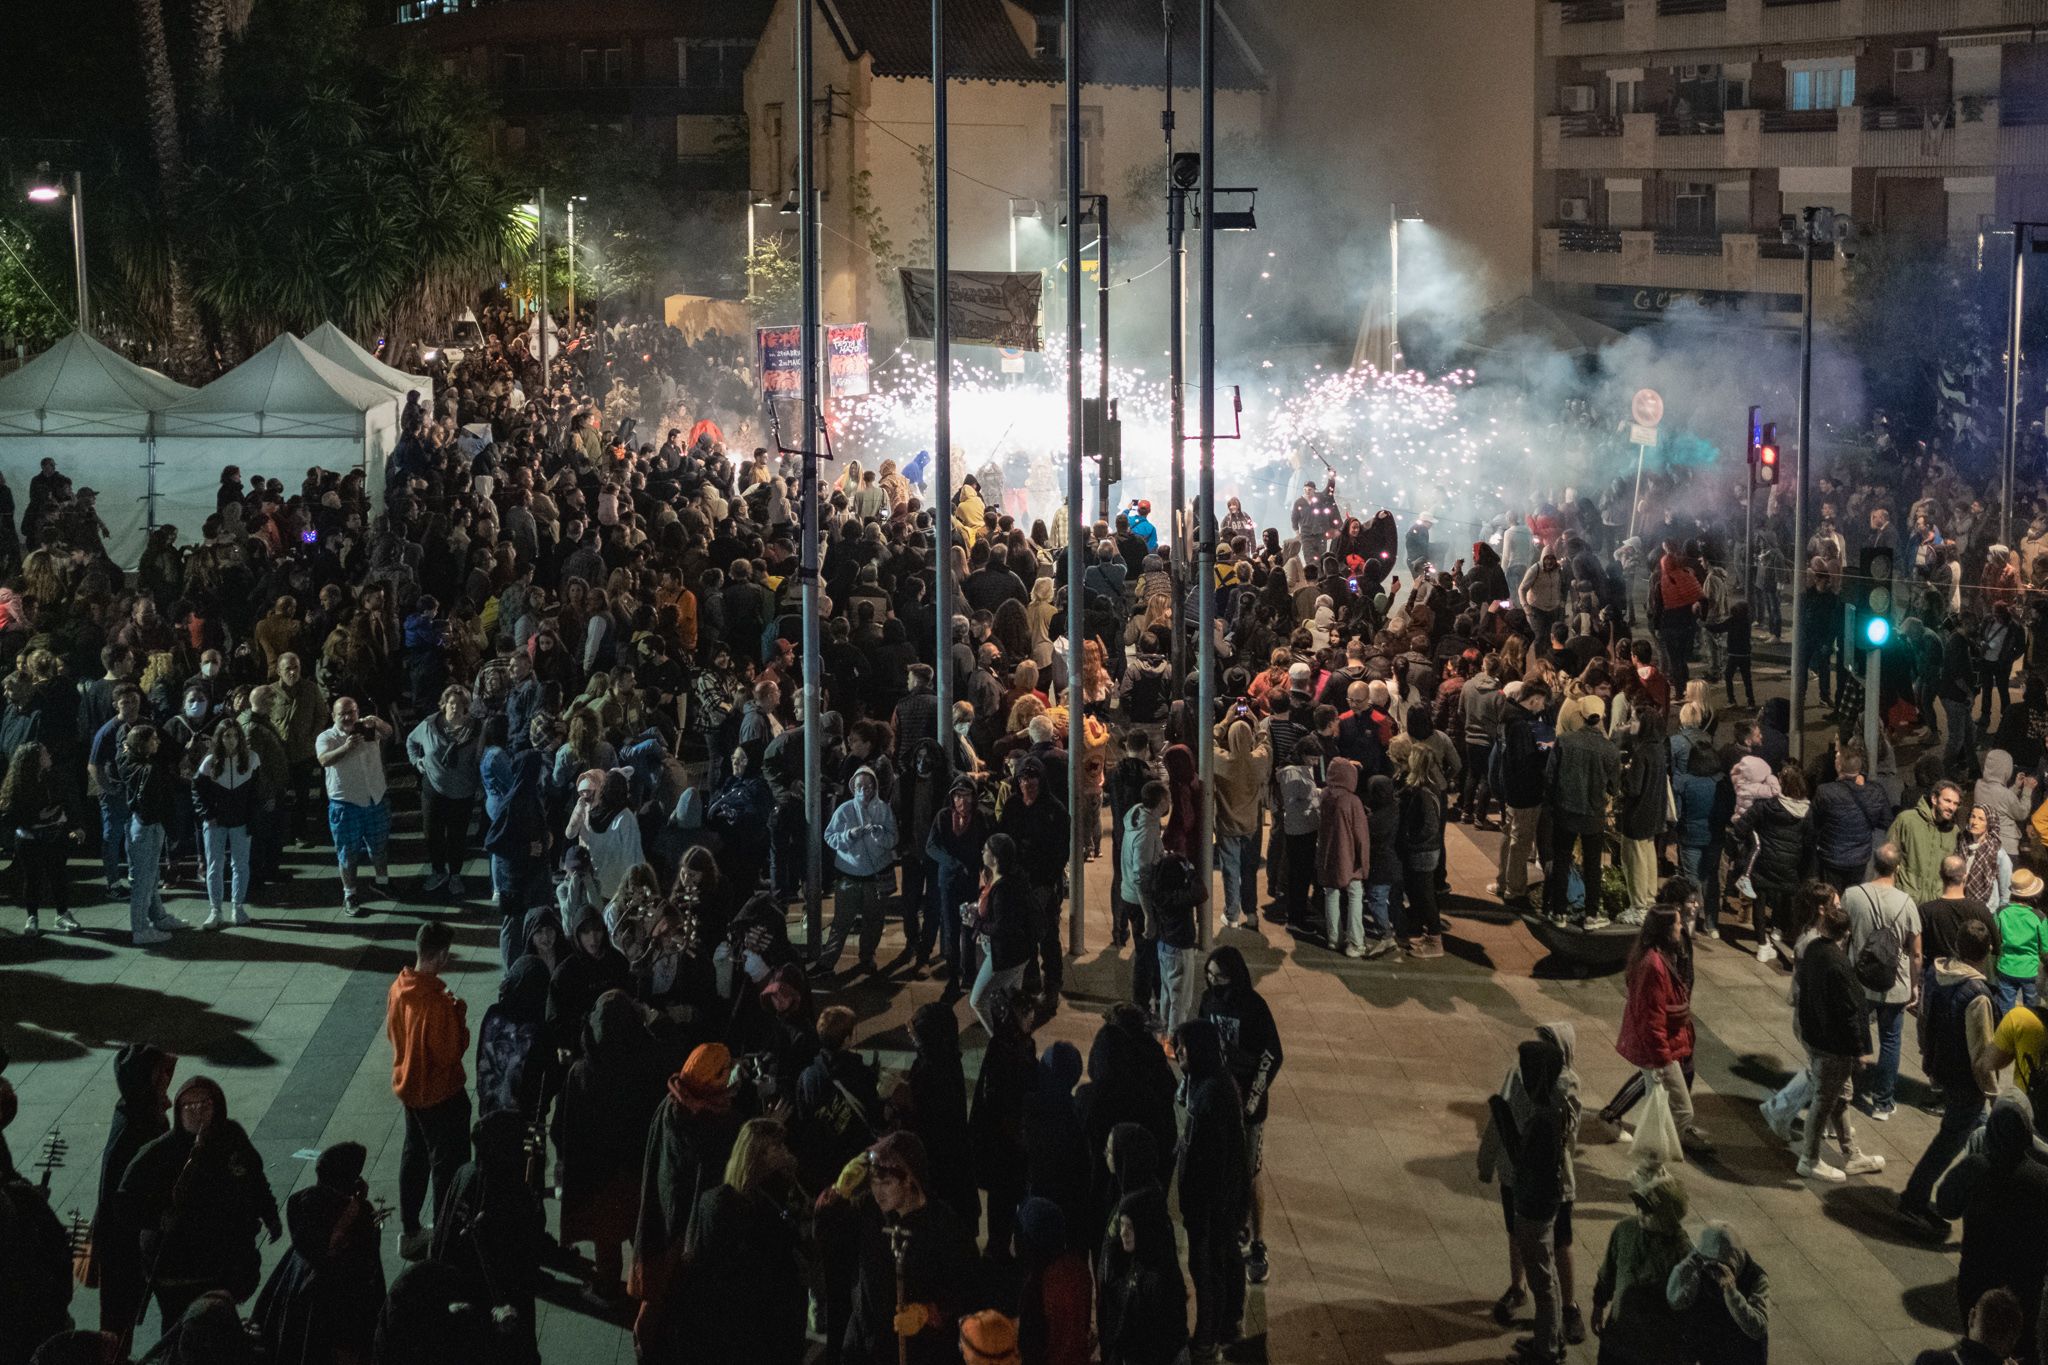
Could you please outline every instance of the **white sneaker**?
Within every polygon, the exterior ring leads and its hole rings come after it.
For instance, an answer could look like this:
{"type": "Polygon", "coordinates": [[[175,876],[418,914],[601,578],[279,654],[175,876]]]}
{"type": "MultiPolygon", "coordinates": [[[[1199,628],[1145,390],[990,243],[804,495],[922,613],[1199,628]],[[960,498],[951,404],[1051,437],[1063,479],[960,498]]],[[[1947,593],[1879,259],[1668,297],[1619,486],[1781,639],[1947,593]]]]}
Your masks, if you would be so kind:
{"type": "Polygon", "coordinates": [[[199,927],[205,931],[214,931],[220,929],[228,922],[219,907],[213,907],[199,927]]]}
{"type": "Polygon", "coordinates": [[[1797,1172],[1803,1178],[1815,1179],[1828,1183],[1842,1183],[1847,1177],[1844,1171],[1829,1164],[1822,1159],[1809,1159],[1802,1157],[1798,1163],[1797,1172]]]}
{"type": "Polygon", "coordinates": [[[1710,940],[1719,940],[1720,934],[1717,928],[1710,924],[1702,924],[1697,932],[1698,936],[1710,940]]]}
{"type": "Polygon", "coordinates": [[[1849,1159],[1841,1169],[1845,1176],[1851,1176],[1880,1173],[1885,1167],[1885,1158],[1878,1154],[1862,1154],[1849,1159]]]}
{"type": "Polygon", "coordinates": [[[1342,951],[1346,958],[1361,959],[1366,956],[1367,951],[1364,945],[1359,943],[1354,943],[1345,947],[1342,951]]]}
{"type": "Polygon", "coordinates": [[[23,937],[32,938],[39,937],[42,932],[38,916],[34,915],[29,915],[26,920],[21,933],[23,937]]]}
{"type": "Polygon", "coordinates": [[[230,923],[237,927],[244,927],[251,924],[252,920],[245,906],[238,905],[233,908],[230,923]]]}
{"type": "Polygon", "coordinates": [[[1500,892],[1500,883],[1496,880],[1490,880],[1486,885],[1485,890],[1488,895],[1499,896],[1500,892]]]}
{"type": "Polygon", "coordinates": [[[1736,879],[1735,888],[1739,896],[1744,899],[1753,901],[1757,899],[1757,895],[1750,877],[1746,874],[1736,879]]]}
{"type": "Polygon", "coordinates": [[[67,911],[59,911],[56,915],[56,922],[58,930],[65,932],[77,933],[83,931],[83,927],[77,919],[67,911]]]}
{"type": "Polygon", "coordinates": [[[1769,964],[1777,959],[1777,951],[1775,945],[1767,940],[1758,947],[1755,954],[1757,962],[1769,964]]]}
{"type": "Polygon", "coordinates": [[[133,931],[131,942],[136,947],[154,947],[170,942],[172,937],[169,933],[153,928],[133,931]]]}

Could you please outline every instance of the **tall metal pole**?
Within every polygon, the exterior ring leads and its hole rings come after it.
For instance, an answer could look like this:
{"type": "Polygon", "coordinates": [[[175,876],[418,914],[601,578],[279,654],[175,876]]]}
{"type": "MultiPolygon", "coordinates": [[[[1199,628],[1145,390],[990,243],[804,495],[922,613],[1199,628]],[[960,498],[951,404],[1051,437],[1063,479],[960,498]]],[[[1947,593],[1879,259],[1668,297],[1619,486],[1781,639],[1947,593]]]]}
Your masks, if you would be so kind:
{"type": "Polygon", "coordinates": [[[822,891],[825,873],[820,822],[823,792],[821,700],[822,678],[819,564],[819,498],[818,494],[820,274],[818,223],[819,201],[814,189],[816,112],[813,103],[813,0],[799,0],[797,6],[797,104],[800,114],[797,167],[801,270],[801,526],[802,690],[801,719],[804,730],[804,791],[807,816],[805,902],[807,947],[814,957],[822,944],[822,891]]]}
{"type": "Polygon", "coordinates": [[[1403,363],[1399,334],[1400,312],[1399,295],[1400,273],[1399,261],[1400,247],[1400,223],[1398,203],[1390,201],[1390,220],[1389,233],[1390,255],[1389,304],[1389,371],[1398,371],[1403,363]]]}
{"type": "Polygon", "coordinates": [[[576,310],[575,297],[576,243],[575,195],[570,195],[567,202],[567,272],[566,307],[569,323],[573,328],[576,310]]]}
{"type": "Polygon", "coordinates": [[[88,276],[83,217],[83,179],[81,171],[73,170],[71,178],[70,207],[70,223],[74,260],[77,319],[77,328],[82,333],[90,334],[88,276]]]}
{"type": "Polygon", "coordinates": [[[1105,521],[1111,518],[1110,485],[1108,474],[1107,445],[1109,429],[1109,383],[1110,361],[1109,335],[1110,315],[1109,271],[1109,197],[1106,193],[1095,196],[1098,233],[1097,244],[1098,267],[1097,296],[1098,399],[1102,450],[1098,451],[1098,516],[1105,521]]]}
{"type": "Polygon", "coordinates": [[[1745,498],[1740,589],[1743,599],[1750,604],[1753,616],[1755,603],[1753,587],[1755,559],[1753,539],[1754,533],[1754,502],[1757,483],[1756,474],[1757,442],[1759,435],[1760,408],[1752,405],[1747,412],[1745,434],[1745,498]]]}
{"type": "Polygon", "coordinates": [[[1083,640],[1085,631],[1083,539],[1081,525],[1085,457],[1082,406],[1080,281],[1080,186],[1081,162],[1078,0],[1065,0],[1064,23],[1066,98],[1066,215],[1067,287],[1065,293],[1069,463],[1067,473],[1067,577],[1066,586],[1068,742],[1068,806],[1070,825],[1068,949],[1079,955],[1086,948],[1085,837],[1081,818],[1085,724],[1081,705],[1083,640]]]}
{"type": "MultiPolygon", "coordinates": [[[[933,463],[934,583],[936,710],[944,764],[951,757],[951,710],[956,687],[952,672],[953,611],[951,497],[953,491],[950,429],[949,144],[948,83],[946,78],[944,0],[931,0],[935,183],[933,238],[935,312],[933,337],[936,380],[933,463]]],[[[1015,222],[1011,215],[1012,270],[1014,271],[1015,222]]]]}
{"type": "Polygon", "coordinates": [[[745,208],[746,250],[744,271],[746,284],[746,300],[751,303],[756,297],[756,284],[753,258],[756,252],[756,232],[754,192],[750,189],[746,194],[745,208]]]}
{"type": "MultiPolygon", "coordinates": [[[[1166,104],[1161,117],[1169,179],[1167,215],[1168,246],[1169,356],[1169,458],[1171,511],[1168,518],[1170,574],[1178,590],[1186,584],[1186,544],[1179,527],[1187,506],[1184,457],[1185,446],[1184,377],[1185,361],[1184,284],[1186,191],[1172,180],[1175,126],[1173,73],[1175,0],[1162,0],[1165,53],[1166,104]]],[[[1187,664],[1185,612],[1176,609],[1171,618],[1171,661],[1176,672],[1187,664]]]]}
{"type": "MultiPolygon", "coordinates": [[[[1201,75],[1201,229],[1199,343],[1200,430],[1199,494],[1193,526],[1196,543],[1197,607],[1194,623],[1198,664],[1198,712],[1194,728],[1198,744],[1198,769],[1202,790],[1202,807],[1197,835],[1198,883],[1207,891],[1213,890],[1215,758],[1214,729],[1216,667],[1214,630],[1216,522],[1213,510],[1215,496],[1216,310],[1215,287],[1215,61],[1214,38],[1215,0],[1202,0],[1200,25],[1201,75]]],[[[1205,898],[1198,924],[1198,944],[1206,950],[1212,938],[1214,895],[1205,898]]]]}
{"type": "Polygon", "coordinates": [[[545,227],[545,188],[537,189],[536,240],[538,255],[537,315],[537,338],[542,368],[543,387],[546,387],[548,371],[548,355],[547,338],[548,326],[545,227]]]}
{"type": "Polygon", "coordinates": [[[2005,399],[2001,455],[2000,544],[2011,546],[2011,521],[2014,498],[2018,438],[2024,280],[2024,252],[2032,224],[2015,222],[2009,301],[2009,320],[2005,399]]]}
{"type": "Polygon", "coordinates": [[[1798,453],[1794,500],[1793,559],[1793,627],[1791,699],[1793,756],[1803,764],[1806,756],[1805,723],[1806,670],[1809,637],[1817,625],[1825,630],[1831,623],[1812,623],[1801,607],[1807,580],[1807,552],[1811,450],[1810,440],[1814,290],[1813,249],[1814,213],[1810,208],[1805,211],[1800,227],[1804,285],[1802,300],[1800,384],[1796,418],[1798,453]]]}

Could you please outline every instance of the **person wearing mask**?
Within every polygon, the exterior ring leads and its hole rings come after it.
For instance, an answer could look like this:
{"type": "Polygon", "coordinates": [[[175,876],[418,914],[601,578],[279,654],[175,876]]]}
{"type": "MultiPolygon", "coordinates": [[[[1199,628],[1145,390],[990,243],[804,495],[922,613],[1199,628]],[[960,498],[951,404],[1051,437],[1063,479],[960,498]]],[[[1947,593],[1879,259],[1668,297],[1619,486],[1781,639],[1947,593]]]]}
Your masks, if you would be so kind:
{"type": "Polygon", "coordinates": [[[427,1254],[433,1232],[421,1222],[431,1176],[436,1209],[441,1207],[460,1167],[469,1159],[470,1106],[463,1063],[470,1041],[465,1002],[451,992],[441,977],[453,964],[453,931],[443,919],[424,922],[415,936],[415,963],[399,971],[387,996],[386,1032],[393,1049],[392,1089],[404,1112],[404,1133],[400,1169],[400,1255],[414,1261],[427,1254]]]}
{"type": "Polygon", "coordinates": [[[257,1292],[262,1268],[256,1235],[266,1228],[273,1243],[283,1236],[283,1225],[260,1158],[243,1127],[229,1116],[225,1091],[211,1078],[196,1077],[182,1085],[173,1099],[173,1126],[139,1150],[121,1180],[119,1198],[136,1219],[145,1273],[167,1329],[198,1299],[211,1291],[224,1291],[237,1303],[257,1292]]]}
{"type": "Polygon", "coordinates": [[[226,925],[246,926],[251,922],[246,907],[251,875],[251,826],[257,791],[256,774],[262,760],[250,751],[242,728],[231,720],[217,726],[194,778],[193,795],[201,819],[209,913],[201,928],[214,931],[226,925]],[[223,893],[232,890],[231,911],[223,913],[223,893]]]}
{"type": "Polygon", "coordinates": [[[1899,1199],[1899,1214],[1915,1231],[1934,1239],[1946,1240],[1950,1225],[1932,1212],[1931,1199],[1937,1183],[1984,1121],[1990,1099],[1996,1096],[1999,1054],[1993,1042],[1995,999],[1985,975],[1991,960],[1991,937],[1986,925],[1971,919],[1956,928],[1952,951],[1937,960],[1919,1013],[1923,1067],[1929,1081],[1940,1088],[1943,1106],[1942,1124],[1915,1166],[1899,1199]]]}
{"type": "Polygon", "coordinates": [[[895,813],[880,795],[875,770],[863,764],[853,775],[850,796],[836,808],[822,837],[837,862],[832,925],[813,970],[820,976],[832,975],[855,924],[859,925],[858,970],[869,975],[878,970],[875,958],[883,927],[883,906],[889,894],[898,843],[895,813]]]}
{"type": "Polygon", "coordinates": [[[1921,928],[1917,904],[1894,884],[1900,851],[1890,842],[1878,845],[1871,862],[1875,876],[1845,891],[1841,902],[1851,918],[1850,958],[1862,980],[1878,1032],[1878,1061],[1861,1079],[1859,1098],[1874,1121],[1887,1121],[1895,1111],[1894,1097],[1905,1013],[1918,1013],[1922,977],[1921,928]],[[1873,984],[1887,965],[1889,984],[1873,984]]]}
{"type": "Polygon", "coordinates": [[[314,748],[325,775],[329,826],[343,883],[345,912],[357,918],[367,913],[358,886],[358,868],[365,860],[374,867],[376,892],[383,898],[391,895],[387,848],[390,826],[382,745],[394,735],[391,726],[379,717],[363,714],[354,698],[343,696],[332,707],[333,726],[318,735],[314,748]]]}
{"type": "Polygon", "coordinates": [[[1847,948],[1852,929],[1851,914],[1837,903],[1821,907],[1817,936],[1798,956],[1795,970],[1797,1031],[1809,1058],[1812,1095],[1797,1168],[1800,1177],[1839,1184],[1852,1174],[1875,1174],[1884,1168],[1883,1156],[1858,1152],[1848,1116],[1856,1067],[1872,1053],[1864,988],[1855,974],[1847,948]],[[1845,1161],[1841,1167],[1831,1165],[1820,1155],[1823,1138],[1832,1131],[1845,1161]]]}
{"type": "Polygon", "coordinates": [[[851,1318],[847,1325],[841,1358],[843,1365],[886,1365],[899,1360],[914,1365],[953,1365],[961,1358],[955,1339],[975,1297],[977,1251],[962,1219],[943,1203],[929,1197],[930,1174],[928,1157],[916,1135],[900,1131],[878,1140],[861,1158],[850,1183],[872,1194],[872,1208],[861,1217],[851,1318]]]}
{"type": "Polygon", "coordinates": [[[1235,1246],[1251,1202],[1250,1164],[1244,1117],[1244,1101],[1226,1065],[1221,1036],[1212,1021],[1192,1019],[1176,1028],[1172,1039],[1183,1077],[1182,1106],[1185,1116],[1176,1162],[1180,1212],[1188,1241],[1188,1263],[1197,1307],[1189,1351],[1194,1361],[1213,1360],[1220,1349],[1235,1342],[1240,1335],[1245,1293],[1244,1268],[1235,1246]]]}
{"type": "Polygon", "coordinates": [[[1695,1043],[1690,994],[1677,957],[1686,945],[1680,911],[1661,905],[1648,912],[1630,954],[1626,976],[1627,996],[1615,1050],[1640,1071],[1645,1085],[1662,1087],[1686,1152],[1710,1156],[1716,1147],[1695,1121],[1688,1073],[1695,1043]]]}
{"type": "Polygon", "coordinates": [[[1223,1045],[1226,1064],[1245,1101],[1245,1125],[1251,1184],[1247,1228],[1250,1235],[1244,1258],[1248,1283],[1266,1284],[1271,1267],[1263,1237],[1263,1133],[1273,1084],[1284,1061],[1284,1050],[1270,1008],[1252,983],[1250,970],[1240,950],[1226,945],[1210,952],[1206,965],[1206,984],[1197,1015],[1215,1025],[1223,1045]]]}
{"type": "Polygon", "coordinates": [[[1666,1289],[1669,1306],[1678,1315],[1680,1358],[1684,1365],[1764,1365],[1768,1358],[1769,1286],[1767,1274],[1726,1223],[1712,1222],[1703,1227],[1690,1254],[1672,1270],[1666,1289]]]}
{"type": "Polygon", "coordinates": [[[460,903],[466,895],[460,874],[467,857],[467,842],[475,806],[482,789],[480,726],[471,717],[472,699],[469,690],[457,683],[442,690],[436,711],[422,719],[406,737],[407,757],[420,776],[422,824],[429,864],[422,877],[421,892],[430,895],[445,889],[451,899],[460,903]]]}

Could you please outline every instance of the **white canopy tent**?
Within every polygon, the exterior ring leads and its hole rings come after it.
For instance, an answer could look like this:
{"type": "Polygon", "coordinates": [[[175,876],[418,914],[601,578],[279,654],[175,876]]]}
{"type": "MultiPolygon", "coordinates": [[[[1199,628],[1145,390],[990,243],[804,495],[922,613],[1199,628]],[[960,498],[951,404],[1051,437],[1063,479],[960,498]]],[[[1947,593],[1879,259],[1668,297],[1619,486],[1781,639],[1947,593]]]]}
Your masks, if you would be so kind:
{"type": "Polygon", "coordinates": [[[139,562],[151,516],[152,443],[160,413],[196,395],[196,391],[133,363],[81,332],[74,332],[12,374],[0,378],[0,470],[15,493],[17,516],[25,507],[29,482],[46,456],[79,487],[93,487],[99,494],[97,510],[110,531],[106,549],[125,568],[139,562]]]}
{"type": "Polygon", "coordinates": [[[418,390],[423,405],[431,415],[434,386],[431,378],[406,373],[379,359],[329,320],[306,334],[304,340],[308,347],[352,373],[395,391],[402,401],[408,391],[418,390]]]}
{"type": "Polygon", "coordinates": [[[237,367],[162,414],[157,424],[156,519],[193,534],[215,510],[219,471],[228,464],[238,465],[246,477],[278,478],[288,490],[297,490],[307,469],[316,466],[341,471],[364,468],[373,505],[381,505],[385,463],[397,440],[402,394],[345,369],[287,332],[237,367]]]}

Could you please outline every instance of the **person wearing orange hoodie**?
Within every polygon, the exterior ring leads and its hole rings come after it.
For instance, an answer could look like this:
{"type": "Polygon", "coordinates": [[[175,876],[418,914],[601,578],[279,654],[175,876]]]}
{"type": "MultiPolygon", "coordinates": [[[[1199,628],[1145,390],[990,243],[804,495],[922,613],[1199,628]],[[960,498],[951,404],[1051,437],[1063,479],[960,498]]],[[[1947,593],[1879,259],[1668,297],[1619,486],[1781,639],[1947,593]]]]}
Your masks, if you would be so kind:
{"type": "Polygon", "coordinates": [[[393,1048],[393,1090],[404,1109],[405,1124],[400,1173],[401,1257],[417,1261],[426,1255],[432,1234],[420,1221],[431,1178],[436,1209],[470,1155],[469,1133],[471,1112],[463,1061],[470,1044],[465,1002],[453,995],[441,978],[453,961],[453,932],[443,920],[429,920],[417,932],[415,965],[401,969],[387,999],[387,1033],[393,1048]]]}

